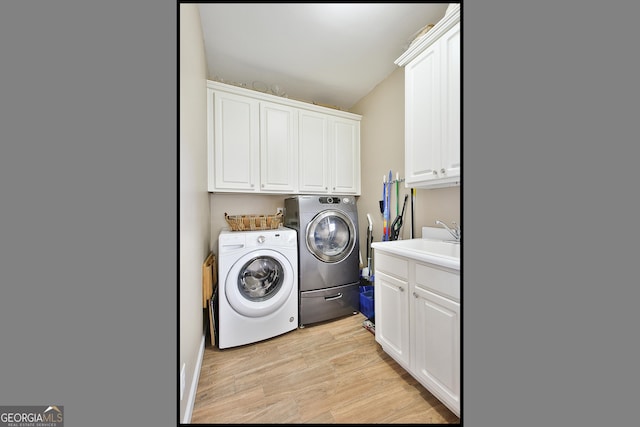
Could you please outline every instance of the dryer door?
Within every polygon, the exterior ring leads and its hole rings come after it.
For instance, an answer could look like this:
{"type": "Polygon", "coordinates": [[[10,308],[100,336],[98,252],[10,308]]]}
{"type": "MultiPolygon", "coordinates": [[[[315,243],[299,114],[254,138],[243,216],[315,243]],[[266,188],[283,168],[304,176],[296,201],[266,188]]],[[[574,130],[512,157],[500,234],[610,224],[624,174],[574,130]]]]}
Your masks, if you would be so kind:
{"type": "Polygon", "coordinates": [[[348,257],[354,249],[356,240],[356,230],[353,222],[347,215],[340,211],[336,210],[327,210],[321,212],[310,221],[306,229],[306,242],[308,250],[318,259],[324,262],[331,263],[337,263],[348,257]]]}
{"type": "Polygon", "coordinates": [[[289,260],[280,253],[272,250],[258,250],[247,253],[234,264],[226,278],[225,289],[226,298],[233,309],[237,312],[248,317],[261,317],[266,316],[278,310],[290,297],[294,289],[295,278],[293,273],[293,269],[289,260]]]}

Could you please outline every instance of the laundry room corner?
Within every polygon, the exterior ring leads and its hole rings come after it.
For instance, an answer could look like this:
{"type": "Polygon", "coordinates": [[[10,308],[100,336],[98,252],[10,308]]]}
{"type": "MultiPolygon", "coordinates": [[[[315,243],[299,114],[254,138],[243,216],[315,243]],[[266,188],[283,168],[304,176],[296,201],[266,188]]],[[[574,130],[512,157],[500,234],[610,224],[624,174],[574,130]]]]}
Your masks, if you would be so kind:
{"type": "MultiPolygon", "coordinates": [[[[393,178],[398,174],[400,179],[405,179],[405,153],[404,149],[405,119],[404,89],[405,85],[405,76],[403,68],[400,67],[351,108],[354,113],[362,115],[361,126],[361,176],[362,194],[357,201],[358,208],[359,236],[366,236],[368,224],[367,214],[370,214],[373,224],[373,241],[382,241],[383,219],[379,204],[381,199],[383,175],[393,170],[393,178]]],[[[461,186],[431,189],[416,189],[414,216],[407,212],[399,239],[420,238],[422,226],[435,226],[435,220],[442,219],[448,223],[453,222],[461,224],[461,186]],[[414,236],[410,235],[413,228],[414,236]]],[[[399,200],[402,201],[405,195],[411,196],[410,189],[401,184],[399,190],[399,200]]],[[[366,255],[366,239],[360,239],[360,252],[366,255]]],[[[392,202],[395,210],[395,197],[392,202]]]]}

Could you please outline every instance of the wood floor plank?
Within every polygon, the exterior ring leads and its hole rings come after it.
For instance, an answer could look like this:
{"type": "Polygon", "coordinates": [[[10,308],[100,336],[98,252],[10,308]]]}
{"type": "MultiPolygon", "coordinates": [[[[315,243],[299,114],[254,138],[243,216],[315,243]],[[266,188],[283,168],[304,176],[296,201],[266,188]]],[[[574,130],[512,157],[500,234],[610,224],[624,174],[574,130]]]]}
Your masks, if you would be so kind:
{"type": "Polygon", "coordinates": [[[360,394],[357,399],[353,399],[338,406],[332,409],[331,412],[337,423],[352,423],[355,419],[359,423],[377,423],[386,417],[391,413],[395,412],[399,409],[407,407],[407,397],[401,388],[401,384],[394,384],[392,387],[388,387],[384,392],[360,394]]]}
{"type": "Polygon", "coordinates": [[[380,423],[459,424],[460,420],[381,349],[373,335],[361,326],[365,316],[359,314],[308,326],[264,341],[239,347],[221,350],[210,346],[205,349],[191,422],[195,424],[272,423],[299,423],[322,424],[351,423],[380,423]]]}
{"type": "Polygon", "coordinates": [[[336,422],[331,413],[327,411],[311,419],[306,420],[302,420],[299,422],[306,424],[335,424],[336,422]]]}
{"type": "Polygon", "coordinates": [[[298,355],[294,357],[281,357],[275,360],[267,361],[266,359],[264,366],[259,366],[262,359],[252,362],[256,365],[252,367],[247,367],[247,370],[240,372],[235,375],[236,392],[240,392],[245,389],[250,388],[256,384],[261,383],[268,387],[274,383],[279,383],[282,378],[286,378],[294,372],[302,372],[309,368],[304,358],[298,355]]]}
{"type": "Polygon", "coordinates": [[[306,394],[306,390],[297,397],[297,400],[301,413],[314,416],[326,411],[330,411],[334,415],[332,410],[337,407],[349,404],[360,399],[369,393],[369,385],[365,382],[354,382],[341,378],[326,383],[327,387],[322,395],[314,396],[311,400],[306,394]]]}
{"type": "Polygon", "coordinates": [[[261,384],[249,390],[245,390],[242,394],[235,394],[218,399],[214,399],[204,404],[195,403],[192,417],[192,423],[230,423],[243,422],[243,419],[265,407],[263,400],[264,395],[261,384]],[[251,410],[247,411],[248,407],[251,410]]]}

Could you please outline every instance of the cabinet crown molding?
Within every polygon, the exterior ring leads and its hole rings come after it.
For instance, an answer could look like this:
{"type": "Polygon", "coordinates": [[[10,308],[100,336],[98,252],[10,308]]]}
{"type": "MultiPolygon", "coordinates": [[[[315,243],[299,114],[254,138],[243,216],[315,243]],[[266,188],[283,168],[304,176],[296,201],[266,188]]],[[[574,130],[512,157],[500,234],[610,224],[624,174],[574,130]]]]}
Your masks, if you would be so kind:
{"type": "Polygon", "coordinates": [[[207,80],[207,88],[226,92],[244,96],[248,96],[254,99],[276,103],[296,108],[300,108],[308,110],[359,121],[363,118],[361,115],[341,110],[326,107],[302,101],[295,100],[257,91],[211,80],[207,80]]]}
{"type": "Polygon", "coordinates": [[[407,49],[394,63],[399,66],[405,66],[429,46],[439,39],[440,37],[460,21],[460,4],[458,4],[452,8],[450,12],[434,25],[434,27],[407,49]]]}

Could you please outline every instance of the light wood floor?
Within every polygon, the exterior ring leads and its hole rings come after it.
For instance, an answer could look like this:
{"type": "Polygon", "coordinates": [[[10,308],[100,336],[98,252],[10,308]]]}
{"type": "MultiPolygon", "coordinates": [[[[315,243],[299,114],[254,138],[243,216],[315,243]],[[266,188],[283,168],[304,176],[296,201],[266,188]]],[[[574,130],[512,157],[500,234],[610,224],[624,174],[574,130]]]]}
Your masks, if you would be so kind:
{"type": "Polygon", "coordinates": [[[191,422],[211,424],[252,423],[398,423],[439,424],[460,423],[459,419],[384,352],[375,341],[374,335],[361,326],[365,318],[361,313],[332,321],[308,326],[259,343],[222,350],[208,345],[205,350],[191,422]]]}

